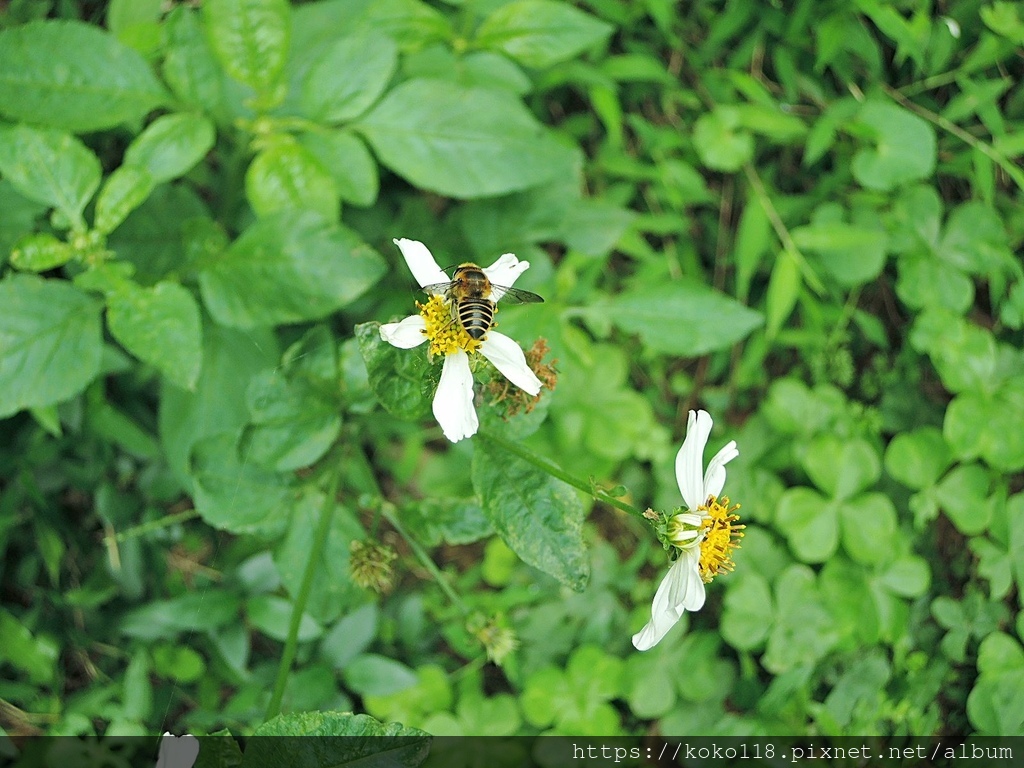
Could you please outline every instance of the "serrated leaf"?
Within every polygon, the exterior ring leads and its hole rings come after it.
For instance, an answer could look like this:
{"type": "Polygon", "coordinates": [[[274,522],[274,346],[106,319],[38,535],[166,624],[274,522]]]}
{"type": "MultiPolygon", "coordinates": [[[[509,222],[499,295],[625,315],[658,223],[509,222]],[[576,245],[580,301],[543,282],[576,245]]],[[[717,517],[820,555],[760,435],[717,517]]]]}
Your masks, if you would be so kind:
{"type": "Polygon", "coordinates": [[[161,282],[150,288],[132,286],[108,296],[108,326],[111,333],[126,349],[140,359],[155,366],[173,383],[186,389],[193,389],[199,376],[202,359],[202,325],[199,308],[191,292],[177,283],[161,282]]]}
{"type": "Polygon", "coordinates": [[[583,591],[589,578],[589,561],[582,537],[583,507],[574,489],[485,438],[475,443],[472,465],[473,485],[481,499],[484,512],[506,544],[527,563],[552,576],[575,591],[583,591]]]}
{"type": "Polygon", "coordinates": [[[391,79],[398,63],[398,48],[390,38],[376,32],[365,32],[359,35],[337,38],[318,50],[318,59],[310,68],[303,83],[302,102],[306,113],[313,119],[327,123],[338,123],[353,119],[361,114],[377,100],[391,79]]]}
{"type": "Polygon", "coordinates": [[[45,406],[63,401],[82,391],[99,372],[102,343],[99,303],[64,281],[43,279],[32,275],[14,275],[0,283],[0,417],[5,417],[24,409],[45,406]]]}
{"type": "Polygon", "coordinates": [[[125,164],[116,169],[107,179],[97,198],[94,227],[98,231],[107,235],[123,222],[131,212],[140,206],[148,197],[154,187],[153,178],[145,168],[125,164]]]}
{"type": "Polygon", "coordinates": [[[887,191],[907,183],[929,178],[934,170],[936,159],[936,136],[932,126],[916,115],[897,105],[886,102],[869,101],[862,109],[857,120],[874,131],[874,146],[860,149],[854,157],[851,165],[854,176],[858,182],[869,189],[887,191]]]}
{"type": "Polygon", "coordinates": [[[565,173],[572,163],[572,152],[544,128],[523,105],[508,92],[479,88],[467,88],[439,80],[415,79],[407,81],[390,91],[380,103],[354,127],[364,134],[382,163],[418,187],[455,198],[470,198],[503,194],[536,185],[565,173]]]}
{"type": "Polygon", "coordinates": [[[259,726],[253,733],[254,738],[247,743],[243,768],[278,768],[283,765],[306,766],[386,765],[402,768],[415,768],[425,760],[430,750],[430,736],[425,732],[396,723],[383,723],[367,715],[325,711],[280,715],[259,726]],[[302,736],[298,739],[260,738],[264,736],[302,736]],[[360,738],[319,738],[339,736],[360,738]]]}
{"type": "Polygon", "coordinates": [[[371,322],[357,325],[355,330],[360,350],[367,369],[369,386],[385,409],[394,416],[408,420],[420,420],[430,414],[433,397],[440,375],[440,366],[431,364],[424,349],[399,349],[381,339],[379,331],[381,323],[371,322]]]}
{"type": "Polygon", "coordinates": [[[291,9],[287,0],[208,0],[203,3],[202,10],[208,40],[215,55],[229,75],[239,82],[259,91],[267,90],[276,82],[284,67],[289,50],[291,27],[291,9]]]}
{"type": "Polygon", "coordinates": [[[315,156],[303,147],[292,143],[281,143],[263,150],[254,158],[247,171],[245,179],[246,196],[255,213],[262,218],[281,211],[315,211],[324,221],[337,222],[340,216],[340,199],[332,177],[318,161],[315,156]]]}
{"type": "Polygon", "coordinates": [[[70,223],[81,226],[81,213],[100,184],[101,171],[99,161],[95,154],[76,138],[59,130],[34,128],[24,125],[0,129],[0,171],[21,194],[30,199],[58,209],[70,223]]]}
{"type": "Polygon", "coordinates": [[[727,347],[743,339],[764,321],[761,315],[724,294],[704,285],[688,281],[663,282],[655,286],[641,286],[615,296],[608,305],[595,310],[609,317],[615,325],[627,332],[639,334],[645,346],[655,352],[685,356],[696,356],[727,347]]]}
{"type": "Polygon", "coordinates": [[[372,205],[377,198],[379,187],[379,180],[376,162],[362,140],[347,130],[304,133],[299,138],[301,145],[312,154],[333,179],[338,193],[342,200],[363,207],[372,205]]]}
{"type": "Polygon", "coordinates": [[[124,163],[147,169],[156,184],[167,182],[185,174],[205,156],[214,145],[215,131],[213,124],[207,118],[197,114],[176,113],[161,116],[155,120],[131,142],[125,152],[124,163]]]}
{"type": "Polygon", "coordinates": [[[606,39],[614,31],[612,26],[565,3],[548,0],[518,0],[500,6],[485,19],[477,32],[475,46],[499,50],[528,67],[543,68],[571,58],[606,39]]]}
{"type": "Polygon", "coordinates": [[[0,112],[12,119],[79,132],[86,132],[110,128],[122,123],[137,120],[166,100],[167,94],[141,55],[101,29],[81,22],[48,20],[33,22],[0,31],[0,112]]]}
{"type": "Polygon", "coordinates": [[[280,213],[257,220],[230,246],[221,258],[211,263],[200,272],[200,285],[205,304],[216,320],[224,325],[245,328],[320,319],[355,300],[379,279],[385,269],[383,259],[350,230],[340,225],[326,222],[317,214],[308,211],[280,213]]]}

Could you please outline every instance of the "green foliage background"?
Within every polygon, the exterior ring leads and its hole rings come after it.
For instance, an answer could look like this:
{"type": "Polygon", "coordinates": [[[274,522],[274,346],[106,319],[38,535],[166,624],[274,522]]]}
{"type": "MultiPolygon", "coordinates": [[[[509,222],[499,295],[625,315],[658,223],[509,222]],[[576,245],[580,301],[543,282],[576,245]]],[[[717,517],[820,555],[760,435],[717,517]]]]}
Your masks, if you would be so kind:
{"type": "Polygon", "coordinates": [[[966,0],[727,2],[506,0],[210,0],[194,3],[11,0],[0,18],[0,458],[0,637],[0,724],[9,733],[253,732],[277,711],[319,713],[262,726],[266,733],[357,727],[329,711],[351,711],[435,733],[1024,734],[1024,494],[1024,273],[1021,269],[1024,3],[966,0]],[[505,423],[486,405],[481,418],[492,435],[449,446],[428,416],[431,370],[417,354],[382,347],[373,324],[410,314],[417,294],[391,238],[422,239],[445,265],[513,251],[533,264],[518,285],[545,295],[546,304],[500,312],[501,329],[525,345],[543,336],[558,360],[559,384],[532,415],[505,423]],[[643,522],[576,494],[514,454],[520,444],[640,508],[670,509],[681,503],[671,467],[691,407],[717,418],[711,450],[733,437],[741,447],[726,488],[749,524],[735,573],[715,580],[706,606],[645,655],[631,648],[667,562],[643,522]],[[396,548],[396,588],[382,598],[352,583],[349,542],[368,538],[396,548]],[[520,642],[499,668],[484,656],[480,616],[520,642]]]}

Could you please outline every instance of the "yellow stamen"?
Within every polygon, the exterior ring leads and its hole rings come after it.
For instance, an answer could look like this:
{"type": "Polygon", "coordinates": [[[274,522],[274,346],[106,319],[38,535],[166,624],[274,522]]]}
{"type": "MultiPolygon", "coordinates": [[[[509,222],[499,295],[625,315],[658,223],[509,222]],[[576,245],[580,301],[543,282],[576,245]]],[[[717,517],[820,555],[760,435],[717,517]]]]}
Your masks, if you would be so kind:
{"type": "Polygon", "coordinates": [[[739,540],[743,537],[744,525],[737,524],[739,517],[735,512],[741,505],[729,506],[729,497],[723,496],[720,500],[713,496],[709,496],[708,501],[697,510],[705,515],[702,525],[703,539],[700,544],[700,552],[699,569],[702,580],[706,583],[710,583],[716,575],[733,571],[734,565],[731,556],[732,551],[740,546],[739,540]]]}
{"type": "Polygon", "coordinates": [[[432,358],[437,355],[450,355],[461,349],[470,353],[477,352],[482,342],[471,337],[453,315],[452,306],[443,296],[434,295],[425,303],[416,303],[426,325],[424,332],[429,342],[429,353],[432,358]]]}

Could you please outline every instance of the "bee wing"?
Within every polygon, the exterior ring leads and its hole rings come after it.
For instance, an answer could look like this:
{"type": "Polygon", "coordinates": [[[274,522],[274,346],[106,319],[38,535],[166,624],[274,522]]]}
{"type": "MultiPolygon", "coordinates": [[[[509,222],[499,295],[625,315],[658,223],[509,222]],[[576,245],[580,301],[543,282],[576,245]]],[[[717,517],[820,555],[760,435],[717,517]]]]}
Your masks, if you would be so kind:
{"type": "Polygon", "coordinates": [[[438,283],[424,286],[422,286],[422,290],[426,293],[432,295],[437,295],[446,296],[453,284],[450,280],[449,282],[438,283]]]}
{"type": "Polygon", "coordinates": [[[490,301],[497,302],[502,299],[508,304],[542,303],[544,299],[536,293],[520,289],[492,284],[491,287],[490,301]]]}

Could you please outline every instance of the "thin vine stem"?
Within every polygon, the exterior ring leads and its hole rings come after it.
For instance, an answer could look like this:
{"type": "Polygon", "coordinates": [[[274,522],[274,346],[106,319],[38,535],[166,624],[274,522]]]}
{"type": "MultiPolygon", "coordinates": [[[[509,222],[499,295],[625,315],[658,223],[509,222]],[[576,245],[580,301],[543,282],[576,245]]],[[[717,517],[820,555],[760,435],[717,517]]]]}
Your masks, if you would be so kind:
{"type": "Polygon", "coordinates": [[[492,433],[479,430],[478,436],[493,443],[523,459],[536,467],[558,479],[586,493],[595,499],[642,519],[646,519],[643,512],[632,506],[614,497],[590,483],[584,481],[566,472],[552,462],[520,444],[509,441],[492,433]]]}
{"type": "Polygon", "coordinates": [[[265,721],[269,720],[279,714],[286,684],[297,650],[299,629],[311,592],[314,578],[321,561],[321,556],[327,541],[336,504],[336,498],[341,480],[342,469],[340,461],[334,469],[309,554],[301,585],[292,608],[287,638],[279,664],[273,692],[266,710],[265,721]]]}
{"type": "Polygon", "coordinates": [[[112,535],[105,537],[109,541],[120,543],[135,537],[147,534],[174,524],[191,520],[199,516],[199,512],[193,508],[169,515],[131,527],[112,535]]]}

